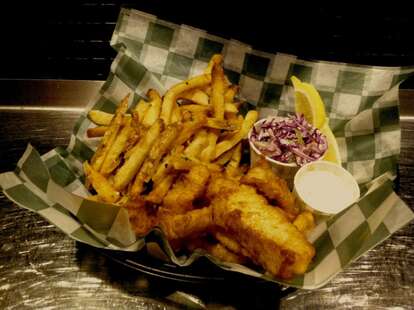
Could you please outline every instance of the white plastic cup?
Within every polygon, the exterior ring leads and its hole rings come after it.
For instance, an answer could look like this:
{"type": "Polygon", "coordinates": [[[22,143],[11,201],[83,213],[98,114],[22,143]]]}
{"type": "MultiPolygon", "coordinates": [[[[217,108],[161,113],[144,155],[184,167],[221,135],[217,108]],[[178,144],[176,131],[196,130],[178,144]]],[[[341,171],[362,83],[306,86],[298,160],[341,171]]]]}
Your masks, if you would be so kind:
{"type": "Polygon", "coordinates": [[[354,178],[347,170],[336,164],[325,161],[316,161],[302,166],[297,172],[294,178],[294,188],[293,192],[297,199],[298,204],[302,209],[309,210],[319,217],[330,217],[336,215],[350,206],[358,200],[360,196],[360,190],[358,184],[354,178]],[[307,174],[307,181],[311,180],[315,173],[311,174],[316,171],[318,173],[313,182],[309,182],[310,187],[304,189],[305,185],[300,183],[307,174]],[[317,196],[319,203],[315,203],[317,196]],[[341,197],[347,198],[341,201],[341,197]],[[314,195],[312,200],[310,195],[314,195]]]}

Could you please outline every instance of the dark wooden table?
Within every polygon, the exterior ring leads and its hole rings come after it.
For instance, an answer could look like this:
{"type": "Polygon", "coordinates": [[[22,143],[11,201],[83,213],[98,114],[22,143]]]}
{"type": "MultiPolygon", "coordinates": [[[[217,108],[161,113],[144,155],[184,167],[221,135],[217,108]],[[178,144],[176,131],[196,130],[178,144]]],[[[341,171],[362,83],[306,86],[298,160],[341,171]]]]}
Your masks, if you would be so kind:
{"type": "MultiPolygon", "coordinates": [[[[298,290],[279,301],[277,287],[257,287],[248,281],[241,283],[227,283],[225,289],[206,286],[199,290],[189,285],[181,285],[150,277],[117,264],[91,248],[81,245],[70,239],[38,215],[17,207],[0,194],[0,309],[40,308],[61,309],[125,309],[129,308],[148,309],[183,308],[182,304],[175,302],[179,299],[196,308],[225,309],[281,308],[286,309],[330,309],[334,308],[375,309],[390,307],[400,307],[394,309],[408,309],[414,306],[414,223],[410,224],[361,258],[321,289],[310,291],[298,290]]],[[[0,172],[12,170],[29,141],[42,153],[56,146],[66,146],[74,123],[84,107],[102,85],[101,81],[20,81],[1,80],[0,85],[0,123],[2,127],[0,135],[0,172]]],[[[399,195],[414,209],[414,91],[405,90],[400,92],[401,108],[402,144],[399,171],[399,195]]]]}

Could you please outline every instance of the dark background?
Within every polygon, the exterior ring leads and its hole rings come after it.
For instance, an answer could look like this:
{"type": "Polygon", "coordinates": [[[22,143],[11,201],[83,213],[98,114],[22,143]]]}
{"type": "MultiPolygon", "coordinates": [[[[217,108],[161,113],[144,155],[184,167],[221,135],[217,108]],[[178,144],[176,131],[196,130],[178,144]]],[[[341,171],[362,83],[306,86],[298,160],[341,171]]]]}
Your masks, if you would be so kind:
{"type": "MultiPolygon", "coordinates": [[[[133,7],[156,15],[161,18],[177,23],[183,23],[204,29],[214,34],[236,39],[252,45],[258,49],[270,52],[282,52],[296,55],[302,58],[328,60],[362,64],[391,66],[414,65],[414,55],[412,23],[412,10],[407,6],[395,3],[384,5],[378,3],[369,8],[347,4],[347,6],[335,4],[318,6],[313,2],[305,5],[295,1],[260,1],[236,2],[232,5],[224,1],[173,1],[147,0],[141,1],[92,0],[88,1],[34,1],[26,3],[18,1],[0,5],[0,24],[2,33],[0,78],[82,79],[105,80],[115,52],[108,44],[115,26],[118,14],[121,6],[133,7]]],[[[404,88],[414,88],[413,80],[404,84],[404,88]]]]}

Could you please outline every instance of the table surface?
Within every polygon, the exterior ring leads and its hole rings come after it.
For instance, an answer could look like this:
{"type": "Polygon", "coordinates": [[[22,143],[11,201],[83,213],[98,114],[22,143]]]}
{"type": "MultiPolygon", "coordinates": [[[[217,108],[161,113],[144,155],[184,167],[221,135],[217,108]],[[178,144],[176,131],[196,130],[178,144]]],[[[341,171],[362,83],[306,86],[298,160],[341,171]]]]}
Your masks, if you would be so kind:
{"type": "MultiPolygon", "coordinates": [[[[1,192],[0,197],[0,308],[5,309],[50,307],[50,309],[124,309],[128,308],[149,309],[168,309],[183,308],[183,301],[188,306],[201,309],[238,309],[267,308],[295,309],[370,308],[374,309],[392,307],[411,308],[414,304],[414,223],[409,224],[380,245],[363,256],[322,288],[310,291],[298,290],[279,300],[278,288],[273,285],[259,286],[248,280],[235,283],[230,282],[218,287],[185,285],[154,278],[120,265],[91,248],[75,242],[38,215],[13,205],[1,192]]],[[[90,99],[97,93],[103,81],[4,80],[0,80],[0,123],[2,127],[0,135],[0,172],[12,170],[29,142],[42,153],[58,146],[66,146],[74,123],[90,99]]],[[[414,201],[414,90],[400,91],[402,135],[398,185],[398,194],[413,210],[414,201]]]]}

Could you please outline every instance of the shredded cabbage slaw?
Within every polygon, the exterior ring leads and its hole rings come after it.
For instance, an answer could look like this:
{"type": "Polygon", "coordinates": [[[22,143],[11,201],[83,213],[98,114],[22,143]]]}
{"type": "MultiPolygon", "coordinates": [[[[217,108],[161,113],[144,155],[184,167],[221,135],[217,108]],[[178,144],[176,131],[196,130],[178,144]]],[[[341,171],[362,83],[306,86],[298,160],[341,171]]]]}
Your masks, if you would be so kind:
{"type": "Polygon", "coordinates": [[[306,121],[303,115],[290,115],[286,118],[279,120],[274,117],[269,117],[257,123],[252,129],[250,140],[259,151],[264,155],[274,160],[284,163],[295,163],[300,166],[310,162],[315,161],[321,158],[327,150],[328,146],[326,137],[318,129],[314,127],[306,121]]]}

